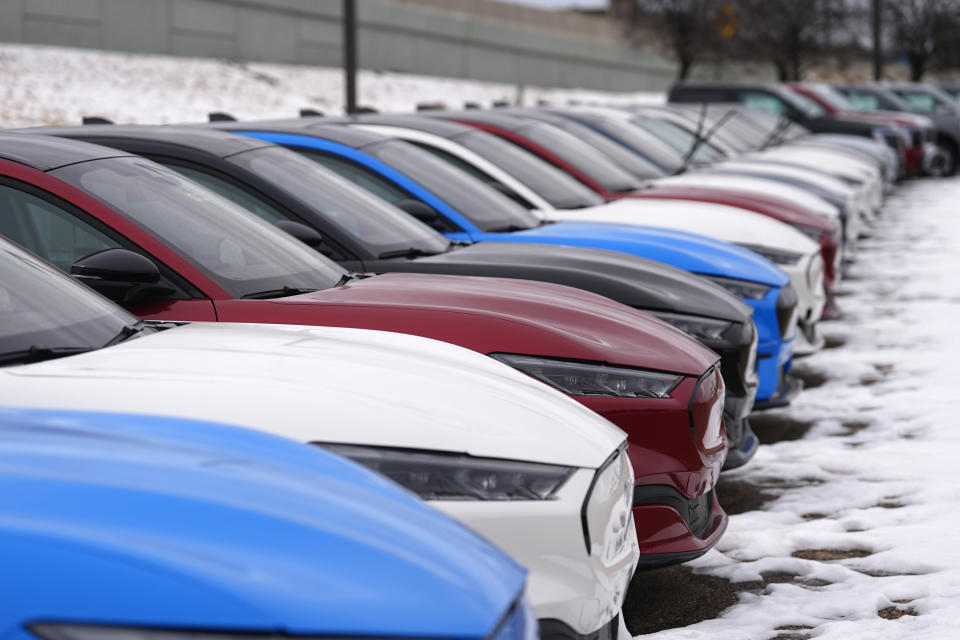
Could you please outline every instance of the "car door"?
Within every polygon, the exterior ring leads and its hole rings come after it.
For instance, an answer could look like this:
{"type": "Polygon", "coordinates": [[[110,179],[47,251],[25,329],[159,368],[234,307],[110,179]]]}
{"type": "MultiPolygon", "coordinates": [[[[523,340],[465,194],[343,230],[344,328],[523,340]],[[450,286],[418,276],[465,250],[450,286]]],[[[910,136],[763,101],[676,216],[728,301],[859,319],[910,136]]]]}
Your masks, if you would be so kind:
{"type": "Polygon", "coordinates": [[[0,235],[36,254],[67,273],[73,264],[82,258],[107,249],[121,248],[134,251],[151,259],[160,270],[163,282],[173,290],[169,295],[127,307],[131,312],[145,319],[216,320],[216,314],[212,301],[152,256],[78,207],[37,186],[0,176],[0,235]]]}

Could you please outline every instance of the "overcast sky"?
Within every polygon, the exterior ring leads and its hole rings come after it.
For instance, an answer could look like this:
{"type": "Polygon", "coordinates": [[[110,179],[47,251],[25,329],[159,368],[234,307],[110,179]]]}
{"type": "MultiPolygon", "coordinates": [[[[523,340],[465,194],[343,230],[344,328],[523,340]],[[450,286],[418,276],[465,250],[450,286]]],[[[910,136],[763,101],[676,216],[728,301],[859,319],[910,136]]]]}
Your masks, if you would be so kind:
{"type": "Polygon", "coordinates": [[[600,8],[608,6],[608,0],[499,0],[502,2],[528,6],[550,10],[564,10],[572,8],[600,8]]]}

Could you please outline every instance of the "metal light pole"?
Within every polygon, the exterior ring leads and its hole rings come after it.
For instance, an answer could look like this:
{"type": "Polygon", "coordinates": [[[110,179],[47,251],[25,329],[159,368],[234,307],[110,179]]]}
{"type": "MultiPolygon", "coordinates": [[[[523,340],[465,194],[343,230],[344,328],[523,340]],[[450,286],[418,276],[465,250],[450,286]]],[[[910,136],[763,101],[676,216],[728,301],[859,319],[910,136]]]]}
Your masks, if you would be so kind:
{"type": "Polygon", "coordinates": [[[343,0],[343,59],[345,79],[345,112],[349,114],[354,113],[357,106],[356,91],[357,51],[356,0],[343,0]]]}
{"type": "Polygon", "coordinates": [[[873,55],[874,81],[880,81],[883,77],[883,57],[882,34],[882,0],[872,0],[872,21],[873,55]]]}

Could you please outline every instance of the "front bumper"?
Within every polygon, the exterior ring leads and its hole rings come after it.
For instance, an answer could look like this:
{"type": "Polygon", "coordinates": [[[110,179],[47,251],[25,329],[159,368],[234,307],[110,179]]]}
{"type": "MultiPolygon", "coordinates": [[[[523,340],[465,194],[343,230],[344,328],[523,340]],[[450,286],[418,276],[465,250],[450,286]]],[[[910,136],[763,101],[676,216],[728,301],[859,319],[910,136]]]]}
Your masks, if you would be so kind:
{"type": "Polygon", "coordinates": [[[797,320],[800,325],[812,328],[807,332],[800,332],[795,349],[795,355],[812,353],[816,344],[814,337],[816,324],[821,318],[827,300],[827,296],[824,284],[824,263],[819,251],[804,256],[796,263],[792,265],[777,265],[790,276],[792,285],[797,295],[797,320]]]}
{"type": "Polygon", "coordinates": [[[657,535],[652,536],[640,546],[641,555],[638,569],[648,570],[690,561],[706,553],[719,541],[727,527],[728,517],[718,502],[714,490],[693,500],[666,486],[648,486],[635,489],[633,516],[635,520],[646,522],[648,528],[657,530],[657,535]]]}
{"type": "MultiPolygon", "coordinates": [[[[430,501],[431,505],[453,517],[495,544],[528,569],[527,595],[538,619],[542,620],[548,630],[558,624],[567,628],[574,638],[591,638],[617,620],[629,582],[638,564],[638,546],[625,488],[620,486],[616,506],[597,514],[593,509],[588,522],[587,499],[593,492],[598,469],[577,469],[551,500],[490,502],[462,501],[430,501]],[[605,540],[602,529],[607,524],[616,529],[620,542],[613,552],[605,552],[605,540]],[[590,550],[585,546],[586,532],[590,533],[590,550]]],[[[632,471],[629,465],[624,465],[627,484],[632,471]]]]}
{"type": "Polygon", "coordinates": [[[734,396],[728,393],[726,399],[724,410],[724,420],[726,427],[728,443],[728,453],[722,470],[730,470],[744,465],[752,459],[758,448],[759,442],[749,423],[749,414],[753,410],[755,398],[748,399],[734,396]]]}
{"type": "Polygon", "coordinates": [[[627,638],[619,638],[620,617],[618,616],[601,628],[594,632],[586,634],[579,633],[562,621],[554,619],[539,619],[540,635],[540,640],[631,640],[627,638]]]}

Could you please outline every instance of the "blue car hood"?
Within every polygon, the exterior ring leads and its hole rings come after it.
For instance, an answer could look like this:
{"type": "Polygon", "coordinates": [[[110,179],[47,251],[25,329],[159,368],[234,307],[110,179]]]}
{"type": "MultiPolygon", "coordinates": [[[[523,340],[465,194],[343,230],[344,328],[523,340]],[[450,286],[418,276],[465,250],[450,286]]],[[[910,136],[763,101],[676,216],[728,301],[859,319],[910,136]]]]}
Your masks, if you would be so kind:
{"type": "Polygon", "coordinates": [[[549,243],[612,250],[639,256],[699,274],[747,280],[771,286],[784,286],[789,280],[789,276],[770,261],[749,250],[730,243],[693,233],[647,226],[563,221],[517,232],[484,234],[482,240],[549,243]]]}
{"type": "Polygon", "coordinates": [[[0,561],[8,587],[0,600],[0,637],[28,637],[21,625],[39,621],[229,629],[332,636],[487,637],[524,587],[525,570],[480,538],[382,477],[320,449],[254,431],[188,420],[114,414],[0,409],[0,561]]]}

